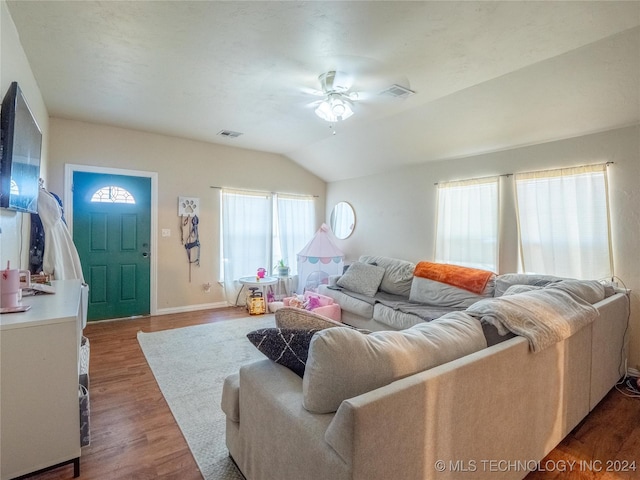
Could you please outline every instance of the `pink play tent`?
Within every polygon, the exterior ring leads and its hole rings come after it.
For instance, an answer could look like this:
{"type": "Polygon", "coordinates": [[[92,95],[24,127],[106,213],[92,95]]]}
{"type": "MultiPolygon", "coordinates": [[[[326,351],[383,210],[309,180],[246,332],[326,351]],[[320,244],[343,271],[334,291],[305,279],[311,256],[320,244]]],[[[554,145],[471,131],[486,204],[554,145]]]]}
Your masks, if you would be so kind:
{"type": "Polygon", "coordinates": [[[302,293],[305,291],[316,291],[318,286],[322,284],[327,284],[329,276],[342,274],[344,266],[344,254],[334,243],[335,238],[326,224],[323,224],[306,246],[297,254],[298,272],[298,282],[297,293],[302,293]]]}

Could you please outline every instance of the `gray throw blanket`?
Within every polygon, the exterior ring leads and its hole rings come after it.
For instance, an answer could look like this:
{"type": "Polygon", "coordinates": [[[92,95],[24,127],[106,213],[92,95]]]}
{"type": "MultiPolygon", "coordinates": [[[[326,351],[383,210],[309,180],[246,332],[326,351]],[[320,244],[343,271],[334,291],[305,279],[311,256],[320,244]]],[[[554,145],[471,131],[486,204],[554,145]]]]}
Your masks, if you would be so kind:
{"type": "Polygon", "coordinates": [[[531,348],[534,352],[538,352],[553,344],[569,337],[586,325],[595,320],[599,314],[596,309],[582,298],[557,288],[546,288],[523,293],[480,300],[467,309],[466,313],[496,327],[501,335],[512,332],[528,339],[531,348]]]}

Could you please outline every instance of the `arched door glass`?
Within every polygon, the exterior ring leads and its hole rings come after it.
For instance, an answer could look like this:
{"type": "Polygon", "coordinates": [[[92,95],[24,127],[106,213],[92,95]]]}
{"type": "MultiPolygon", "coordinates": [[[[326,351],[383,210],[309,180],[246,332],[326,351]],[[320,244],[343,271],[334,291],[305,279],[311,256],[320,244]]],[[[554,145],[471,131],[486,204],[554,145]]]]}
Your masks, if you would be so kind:
{"type": "Polygon", "coordinates": [[[106,203],[120,203],[135,204],[136,202],[134,196],[127,190],[117,186],[105,186],[94,192],[91,199],[91,202],[106,203]]]}

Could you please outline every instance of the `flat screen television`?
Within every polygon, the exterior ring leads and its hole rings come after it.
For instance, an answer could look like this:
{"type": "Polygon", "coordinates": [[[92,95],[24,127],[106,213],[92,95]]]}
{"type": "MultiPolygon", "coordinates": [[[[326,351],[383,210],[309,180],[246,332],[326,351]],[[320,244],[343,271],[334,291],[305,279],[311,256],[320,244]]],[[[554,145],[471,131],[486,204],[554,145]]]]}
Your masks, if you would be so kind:
{"type": "Polygon", "coordinates": [[[23,212],[37,213],[37,206],[40,172],[42,137],[40,129],[17,83],[13,82],[3,99],[0,123],[1,131],[0,196],[0,207],[23,212]]]}

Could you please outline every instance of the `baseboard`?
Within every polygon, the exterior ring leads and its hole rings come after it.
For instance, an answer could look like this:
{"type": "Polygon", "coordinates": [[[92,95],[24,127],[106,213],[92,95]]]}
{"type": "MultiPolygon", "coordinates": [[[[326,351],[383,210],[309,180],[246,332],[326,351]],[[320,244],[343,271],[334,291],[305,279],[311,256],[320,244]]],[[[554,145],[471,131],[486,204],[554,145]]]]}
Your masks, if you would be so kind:
{"type": "MultiPolygon", "coordinates": [[[[150,314],[151,317],[155,316],[178,313],[183,313],[196,311],[229,307],[232,306],[225,301],[213,303],[193,305],[160,309],[150,314]]],[[[146,315],[137,315],[135,316],[95,320],[87,322],[93,324],[104,322],[108,322],[141,318],[146,315]]]]}
{"type": "Polygon", "coordinates": [[[203,310],[222,308],[230,306],[226,301],[219,302],[204,304],[200,304],[177,307],[165,308],[161,309],[157,309],[154,315],[162,315],[189,312],[203,310]]]}

